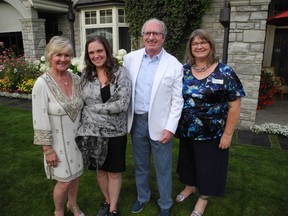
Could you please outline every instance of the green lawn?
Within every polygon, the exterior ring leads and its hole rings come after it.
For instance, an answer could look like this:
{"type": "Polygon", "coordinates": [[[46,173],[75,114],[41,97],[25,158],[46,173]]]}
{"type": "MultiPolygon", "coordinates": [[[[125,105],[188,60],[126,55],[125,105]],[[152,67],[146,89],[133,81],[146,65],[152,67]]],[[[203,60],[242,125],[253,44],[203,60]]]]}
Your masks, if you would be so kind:
{"type": "MultiPolygon", "coordinates": [[[[33,137],[31,111],[5,107],[0,105],[0,216],[53,216],[53,206],[52,193],[54,182],[46,179],[43,167],[43,157],[41,148],[32,144],[33,137]]],[[[230,151],[230,159],[226,195],[221,198],[211,198],[206,211],[205,216],[258,216],[271,215],[284,216],[288,214],[288,196],[287,192],[288,188],[288,151],[284,151],[276,148],[266,149],[257,147],[238,145],[235,139],[230,151]]],[[[95,179],[95,173],[87,170],[81,178],[81,184],[78,199],[78,203],[82,210],[89,216],[96,215],[99,204],[103,200],[95,179]]],[[[119,209],[122,216],[135,215],[130,213],[130,209],[136,198],[136,194],[134,176],[134,169],[131,151],[131,144],[129,140],[127,151],[127,170],[123,175],[123,184],[119,202],[119,209]]],[[[151,182],[151,187],[153,191],[151,201],[142,212],[136,215],[143,216],[156,216],[158,208],[156,203],[158,198],[156,181],[154,173],[152,171],[151,182]]],[[[198,197],[194,196],[180,204],[174,203],[172,210],[172,216],[189,216],[192,209],[198,197]]],[[[179,182],[176,172],[177,152],[177,140],[175,140],[173,152],[173,199],[183,187],[179,182]]]]}

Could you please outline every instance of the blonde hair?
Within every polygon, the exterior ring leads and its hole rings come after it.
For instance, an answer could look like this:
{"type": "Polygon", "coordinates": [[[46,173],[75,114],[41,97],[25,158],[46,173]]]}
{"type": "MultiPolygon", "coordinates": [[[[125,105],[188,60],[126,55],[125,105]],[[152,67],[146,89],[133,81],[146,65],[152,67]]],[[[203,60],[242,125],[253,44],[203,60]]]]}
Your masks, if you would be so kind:
{"type": "Polygon", "coordinates": [[[71,44],[69,39],[62,36],[55,36],[51,38],[49,42],[46,46],[44,56],[45,56],[45,60],[49,67],[50,67],[50,64],[51,56],[54,54],[68,51],[71,57],[73,56],[73,48],[71,44]]]}

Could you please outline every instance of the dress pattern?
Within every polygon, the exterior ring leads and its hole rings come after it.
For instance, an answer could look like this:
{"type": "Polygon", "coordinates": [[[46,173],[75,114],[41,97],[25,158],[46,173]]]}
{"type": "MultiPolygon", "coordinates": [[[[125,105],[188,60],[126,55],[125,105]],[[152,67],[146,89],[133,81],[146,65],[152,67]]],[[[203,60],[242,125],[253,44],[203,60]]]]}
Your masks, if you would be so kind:
{"type": "Polygon", "coordinates": [[[179,122],[176,134],[176,136],[190,138],[196,140],[208,140],[218,138],[222,136],[225,126],[229,107],[228,102],[234,101],[239,97],[246,96],[242,85],[239,79],[231,67],[219,62],[214,71],[210,75],[203,79],[199,80],[193,76],[190,65],[185,64],[184,67],[183,87],[182,91],[184,102],[182,113],[179,122]]]}
{"type": "Polygon", "coordinates": [[[80,96],[80,79],[77,75],[70,73],[72,80],[72,95],[70,99],[63,93],[58,85],[51,75],[47,72],[46,72],[36,80],[32,93],[33,129],[34,127],[34,144],[39,145],[52,145],[59,159],[59,163],[55,168],[48,166],[44,154],[44,167],[47,178],[65,182],[70,181],[80,176],[83,172],[83,161],[81,153],[75,142],[75,135],[80,119],[80,112],[83,106],[83,102],[80,96]]]}

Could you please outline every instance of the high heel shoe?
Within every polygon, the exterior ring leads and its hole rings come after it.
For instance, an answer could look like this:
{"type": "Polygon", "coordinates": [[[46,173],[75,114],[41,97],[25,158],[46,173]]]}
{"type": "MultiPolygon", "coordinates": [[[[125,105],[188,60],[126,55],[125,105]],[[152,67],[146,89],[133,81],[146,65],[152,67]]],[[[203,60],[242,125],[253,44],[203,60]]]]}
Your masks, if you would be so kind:
{"type": "Polygon", "coordinates": [[[76,212],[77,214],[78,212],[79,216],[85,216],[85,215],[80,209],[78,205],[74,206],[75,207],[70,207],[68,202],[67,203],[66,205],[68,213],[69,211],[73,214],[75,215],[76,212]]]}
{"type": "Polygon", "coordinates": [[[183,195],[183,192],[185,189],[179,194],[176,196],[176,202],[180,203],[181,202],[182,202],[189,197],[195,194],[196,194],[197,191],[195,187],[194,190],[187,195],[185,195],[187,196],[183,195]]]}
{"type": "Polygon", "coordinates": [[[200,197],[199,197],[195,206],[191,214],[189,215],[192,216],[203,216],[208,203],[208,200],[209,196],[200,195],[200,197]],[[197,211],[196,209],[197,207],[197,211]]]}

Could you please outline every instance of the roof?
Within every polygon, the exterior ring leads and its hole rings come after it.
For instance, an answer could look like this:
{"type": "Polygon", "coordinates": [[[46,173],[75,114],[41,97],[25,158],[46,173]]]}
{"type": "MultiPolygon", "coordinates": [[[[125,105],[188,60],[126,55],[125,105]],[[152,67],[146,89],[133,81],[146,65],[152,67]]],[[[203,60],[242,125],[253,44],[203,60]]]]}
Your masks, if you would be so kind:
{"type": "Polygon", "coordinates": [[[68,0],[30,0],[29,2],[32,8],[36,9],[38,11],[52,12],[59,13],[66,13],[68,12],[68,8],[69,2],[68,0]]]}
{"type": "Polygon", "coordinates": [[[110,5],[115,6],[124,6],[125,4],[124,0],[81,0],[77,1],[74,7],[76,8],[74,9],[78,9],[87,8],[93,6],[106,6],[110,5]]]}

